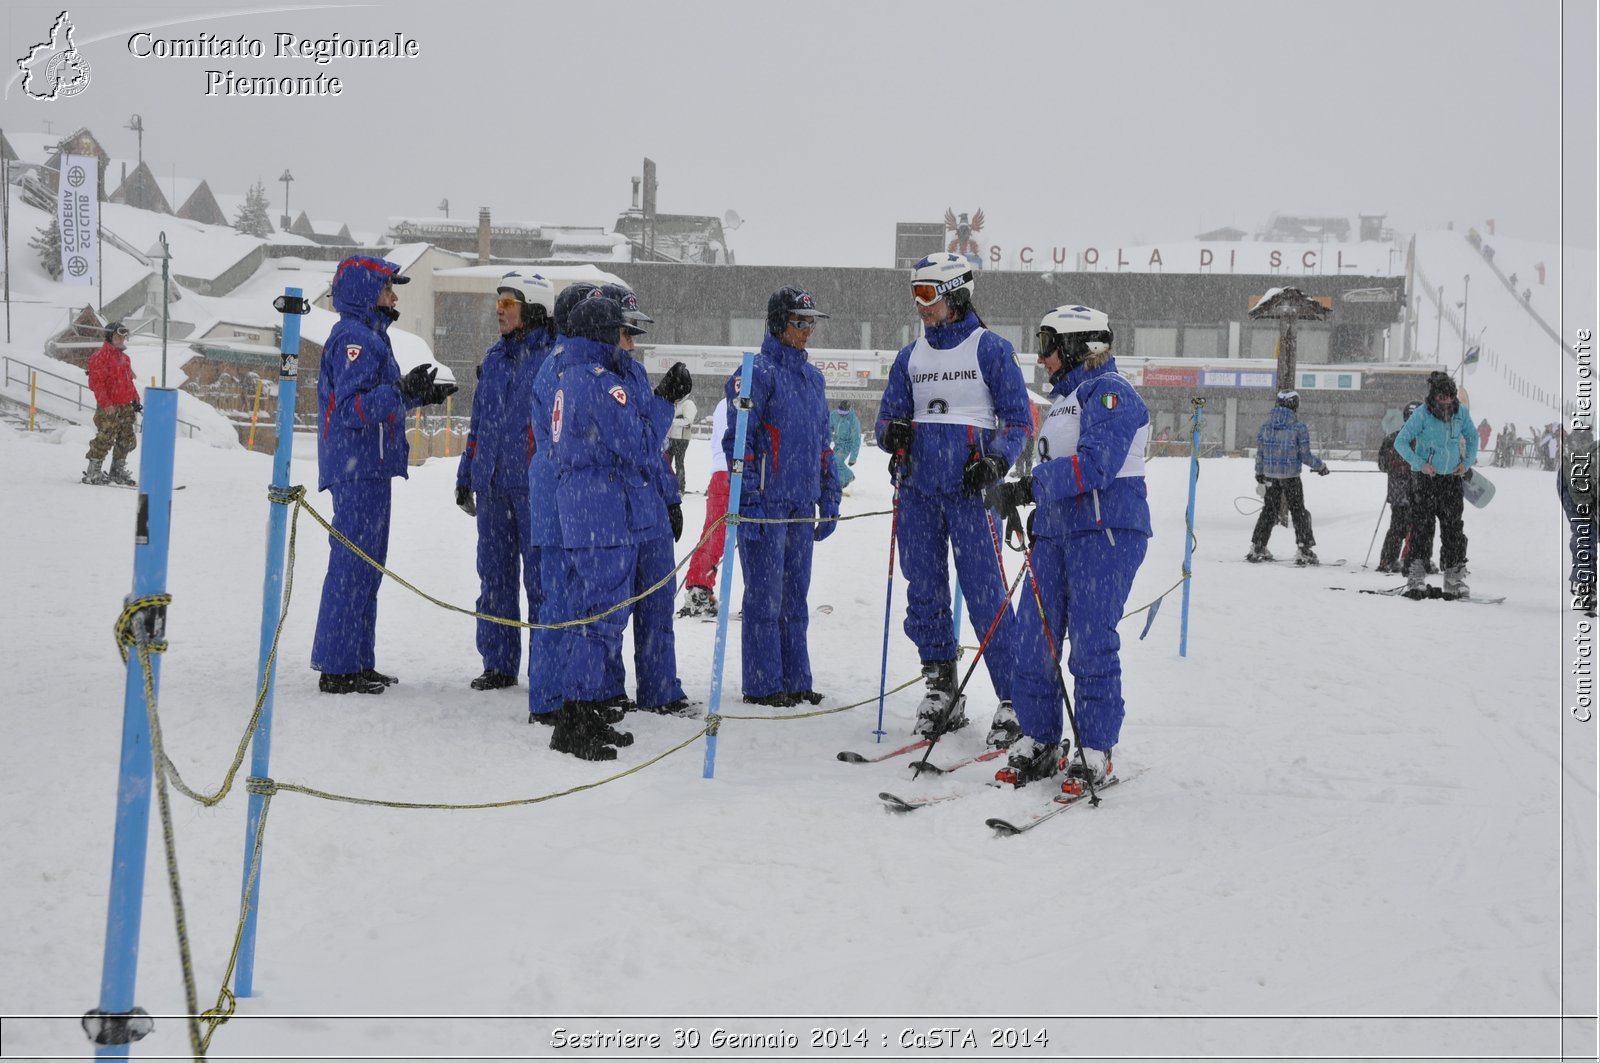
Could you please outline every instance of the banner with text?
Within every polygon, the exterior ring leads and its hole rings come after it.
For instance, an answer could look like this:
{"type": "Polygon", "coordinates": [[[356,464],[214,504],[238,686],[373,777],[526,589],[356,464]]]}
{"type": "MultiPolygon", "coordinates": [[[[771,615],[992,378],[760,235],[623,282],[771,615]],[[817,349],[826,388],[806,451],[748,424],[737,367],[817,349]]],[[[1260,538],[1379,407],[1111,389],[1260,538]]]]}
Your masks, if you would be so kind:
{"type": "Polygon", "coordinates": [[[99,256],[97,243],[98,223],[98,158],[91,156],[63,155],[60,166],[57,221],[59,226],[62,282],[71,285],[94,286],[98,281],[99,256]]]}

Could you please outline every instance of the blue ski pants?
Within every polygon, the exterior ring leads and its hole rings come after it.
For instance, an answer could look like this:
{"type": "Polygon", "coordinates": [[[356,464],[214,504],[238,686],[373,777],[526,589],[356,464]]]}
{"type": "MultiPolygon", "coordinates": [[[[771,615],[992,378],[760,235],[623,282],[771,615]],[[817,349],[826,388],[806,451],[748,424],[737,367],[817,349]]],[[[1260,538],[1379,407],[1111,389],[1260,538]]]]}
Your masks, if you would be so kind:
{"type": "Polygon", "coordinates": [[[979,497],[925,494],[908,485],[901,488],[897,531],[899,559],[908,582],[905,633],[916,645],[923,661],[954,661],[958,650],[953,621],[948,556],[953,547],[955,564],[977,640],[982,640],[999,614],[1000,619],[984,652],[985,665],[999,700],[1011,699],[1014,616],[1005,596],[1007,588],[998,545],[998,525],[979,497]]]}
{"type": "MultiPolygon", "coordinates": [[[[530,636],[529,712],[541,714],[560,709],[566,699],[563,692],[572,628],[552,629],[534,629],[530,636]]],[[[572,619],[574,615],[569,602],[568,583],[564,550],[558,546],[536,546],[541,594],[537,615],[538,622],[545,624],[559,623],[572,619]]]]}
{"type": "MultiPolygon", "coordinates": [[[[351,674],[375,668],[375,632],[378,590],[383,574],[329,535],[330,550],[311,655],[312,668],[333,675],[351,674]]],[[[379,564],[386,563],[391,511],[391,478],[350,481],[329,485],[333,501],[332,527],[379,564]]]]}
{"type": "MultiPolygon", "coordinates": [[[[814,525],[809,523],[738,525],[738,549],[744,582],[741,652],[743,694],[747,697],[760,697],[782,692],[798,692],[814,689],[807,642],[809,619],[808,597],[814,544],[814,525]]],[[[761,516],[772,518],[813,517],[817,507],[773,502],[767,504],[761,516]]]]}
{"type": "MultiPolygon", "coordinates": [[[[628,605],[592,622],[572,627],[562,688],[566,700],[602,701],[619,693],[618,680],[622,639],[633,607],[628,605]]],[[[571,611],[575,618],[595,616],[632,597],[638,561],[638,545],[571,548],[563,549],[571,611]]]]}
{"type": "MultiPolygon", "coordinates": [[[[476,560],[480,586],[476,609],[479,613],[514,620],[521,620],[520,596],[524,589],[529,603],[528,618],[536,618],[542,601],[539,555],[541,548],[532,544],[531,529],[532,520],[528,494],[479,492],[476,497],[477,547],[476,560]]],[[[485,670],[515,676],[520,672],[522,629],[479,619],[476,626],[476,642],[485,670]]],[[[530,687],[538,664],[530,643],[530,687]]]]}
{"type": "MultiPolygon", "coordinates": [[[[636,603],[633,608],[634,661],[637,704],[643,708],[654,708],[669,704],[685,697],[676,669],[675,638],[673,629],[676,580],[671,578],[666,585],[636,603]]],[[[675,563],[673,552],[674,542],[669,534],[639,543],[632,595],[640,594],[671,573],[675,563]]]]}
{"type": "Polygon", "coordinates": [[[1109,750],[1118,742],[1125,709],[1121,689],[1120,640],[1117,629],[1137,571],[1146,554],[1148,537],[1134,530],[1117,529],[1114,544],[1105,532],[1090,532],[1063,538],[1038,538],[1032,548],[1031,563],[1039,597],[1035,598],[1033,580],[1026,577],[1017,609],[1014,703],[1022,733],[1046,744],[1062,739],[1064,719],[1055,654],[1060,654],[1063,634],[1071,641],[1067,662],[1073,681],[1073,701],[1080,742],[1087,748],[1109,750]],[[1045,623],[1039,620],[1042,600],[1045,623]]]}

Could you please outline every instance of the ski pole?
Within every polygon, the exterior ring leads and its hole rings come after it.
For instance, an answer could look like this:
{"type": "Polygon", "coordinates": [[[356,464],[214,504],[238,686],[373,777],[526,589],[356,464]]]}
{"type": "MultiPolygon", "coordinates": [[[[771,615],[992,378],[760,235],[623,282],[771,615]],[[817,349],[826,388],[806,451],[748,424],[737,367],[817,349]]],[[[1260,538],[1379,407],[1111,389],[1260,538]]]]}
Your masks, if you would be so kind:
{"type": "MultiPolygon", "coordinates": [[[[947,713],[960,701],[963,693],[1001,620],[1010,606],[1010,600],[1020,582],[1025,569],[1019,569],[1016,579],[1010,585],[998,611],[988,627],[973,659],[951,698],[947,713]]],[[[922,759],[912,765],[914,776],[919,774],[927,763],[933,749],[944,732],[942,730],[931,737],[922,759]]]]}
{"type": "Polygon", "coordinates": [[[899,460],[904,452],[896,452],[893,479],[894,488],[892,504],[891,529],[883,640],[877,727],[873,733],[879,743],[886,732],[883,727],[883,720],[886,691],[887,658],[889,643],[889,634],[892,617],[892,597],[901,478],[899,460]]]}
{"type": "MultiPolygon", "coordinates": [[[[1028,575],[1053,665],[1059,693],[1062,699],[1073,743],[1084,770],[1090,805],[1097,806],[1099,801],[1086,758],[1076,722],[1075,714],[1062,671],[1060,653],[1048,621],[1038,581],[1031,564],[1031,548],[1024,558],[1024,567],[1028,575]]],[[[1070,602],[1070,586],[1067,594],[1070,602]]]]}
{"type": "Polygon", "coordinates": [[[1369,548],[1361,568],[1366,569],[1370,560],[1370,555],[1378,533],[1379,528],[1381,528],[1383,515],[1385,508],[1389,505],[1386,496],[1380,508],[1378,518],[1371,541],[1369,541],[1369,548]]]}

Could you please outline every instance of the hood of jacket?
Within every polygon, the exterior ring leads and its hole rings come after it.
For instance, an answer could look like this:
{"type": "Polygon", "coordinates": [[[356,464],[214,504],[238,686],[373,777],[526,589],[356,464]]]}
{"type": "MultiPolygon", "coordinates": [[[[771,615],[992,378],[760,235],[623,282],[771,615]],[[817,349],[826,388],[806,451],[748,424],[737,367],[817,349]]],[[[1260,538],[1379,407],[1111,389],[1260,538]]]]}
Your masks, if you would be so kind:
{"type": "Polygon", "coordinates": [[[617,375],[625,376],[628,363],[632,360],[630,355],[614,344],[578,336],[564,336],[561,340],[562,365],[584,363],[598,364],[617,375]]]}
{"type": "Polygon", "coordinates": [[[1080,365],[1052,379],[1051,390],[1052,395],[1068,396],[1087,380],[1110,373],[1117,373],[1115,358],[1108,358],[1105,362],[1092,367],[1080,365]]]}
{"type": "Polygon", "coordinates": [[[1276,406],[1272,409],[1267,423],[1276,428],[1287,428],[1292,427],[1298,423],[1299,419],[1295,411],[1283,406],[1276,406]]]}
{"type": "Polygon", "coordinates": [[[763,338],[761,353],[769,358],[776,364],[785,369],[793,369],[808,362],[808,355],[806,351],[790,347],[781,343],[777,338],[769,334],[763,338]]]}
{"type": "Polygon", "coordinates": [[[332,303],[338,312],[357,317],[369,325],[375,325],[381,318],[376,312],[376,301],[389,278],[399,273],[399,265],[391,261],[363,256],[351,256],[340,263],[331,286],[332,303]]]}

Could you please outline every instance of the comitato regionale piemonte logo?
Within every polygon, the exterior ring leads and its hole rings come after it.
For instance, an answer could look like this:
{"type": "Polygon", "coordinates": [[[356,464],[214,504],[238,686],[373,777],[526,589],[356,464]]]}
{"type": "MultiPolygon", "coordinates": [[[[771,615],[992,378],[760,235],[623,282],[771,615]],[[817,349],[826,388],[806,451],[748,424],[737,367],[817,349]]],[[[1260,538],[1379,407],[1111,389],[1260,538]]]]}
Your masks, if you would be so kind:
{"type": "Polygon", "coordinates": [[[90,67],[73,42],[74,26],[67,11],[63,10],[52,25],[48,39],[31,47],[16,62],[22,73],[21,87],[29,98],[48,101],[75,96],[87,89],[90,79],[90,67]]]}

